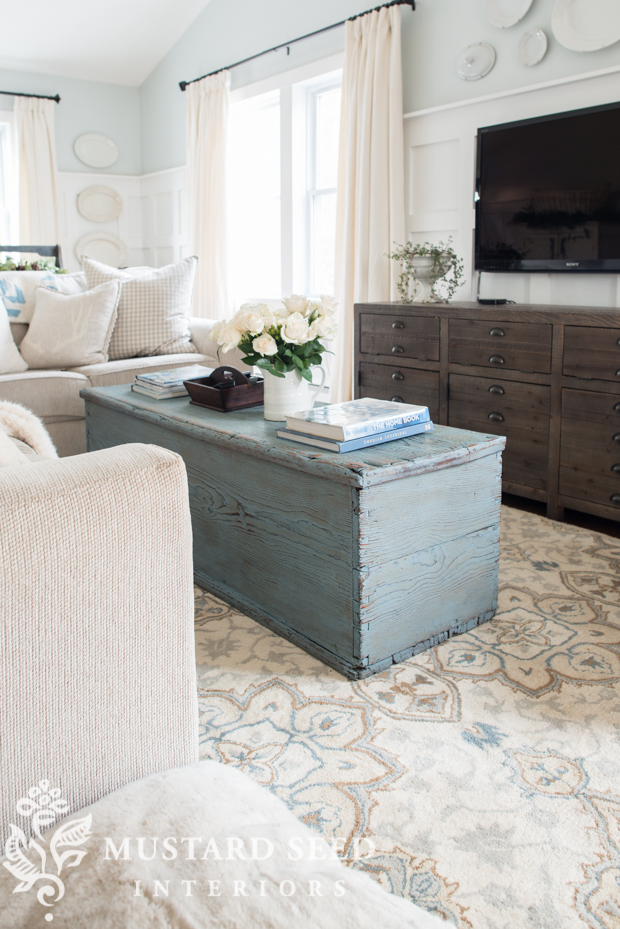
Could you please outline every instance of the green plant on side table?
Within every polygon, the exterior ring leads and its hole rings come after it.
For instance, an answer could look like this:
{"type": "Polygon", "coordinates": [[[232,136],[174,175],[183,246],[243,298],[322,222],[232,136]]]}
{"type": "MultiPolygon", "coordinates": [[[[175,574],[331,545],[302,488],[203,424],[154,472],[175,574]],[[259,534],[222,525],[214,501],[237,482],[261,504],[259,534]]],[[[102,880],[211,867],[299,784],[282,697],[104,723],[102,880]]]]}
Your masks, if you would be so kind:
{"type": "Polygon", "coordinates": [[[452,247],[452,237],[447,242],[414,244],[408,241],[405,245],[395,244],[396,248],[388,257],[401,263],[402,270],[397,287],[404,303],[418,302],[426,303],[449,302],[459,287],[465,282],[463,261],[459,259],[452,247]],[[444,294],[439,294],[435,288],[438,283],[444,284],[444,294]]]}

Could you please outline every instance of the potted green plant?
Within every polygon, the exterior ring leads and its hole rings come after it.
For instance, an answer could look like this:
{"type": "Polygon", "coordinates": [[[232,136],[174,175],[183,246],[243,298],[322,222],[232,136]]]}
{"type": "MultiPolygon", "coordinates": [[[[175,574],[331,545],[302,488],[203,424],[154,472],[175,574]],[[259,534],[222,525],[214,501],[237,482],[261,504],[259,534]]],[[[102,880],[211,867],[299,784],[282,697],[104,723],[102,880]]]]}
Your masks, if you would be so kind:
{"type": "Polygon", "coordinates": [[[388,257],[401,263],[402,270],[397,287],[405,303],[424,303],[449,302],[458,288],[465,282],[463,261],[459,259],[452,247],[452,237],[447,242],[414,244],[409,241],[404,245],[395,244],[396,248],[388,257]],[[445,286],[442,294],[437,292],[436,285],[441,281],[445,286]]]}

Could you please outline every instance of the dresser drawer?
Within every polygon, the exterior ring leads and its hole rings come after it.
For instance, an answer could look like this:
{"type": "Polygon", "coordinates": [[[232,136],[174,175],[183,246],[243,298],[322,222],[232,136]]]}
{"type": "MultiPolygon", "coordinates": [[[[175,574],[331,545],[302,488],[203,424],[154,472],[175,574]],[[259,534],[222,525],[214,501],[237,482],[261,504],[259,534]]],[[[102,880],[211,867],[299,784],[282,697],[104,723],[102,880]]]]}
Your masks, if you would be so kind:
{"type": "Polygon", "coordinates": [[[564,389],[562,393],[562,419],[560,461],[560,493],[569,497],[586,499],[602,505],[620,505],[620,394],[612,394],[564,389]],[[610,499],[614,495],[618,497],[617,502],[610,499]]]}
{"type": "Polygon", "coordinates": [[[546,491],[548,482],[549,420],[550,387],[503,380],[500,382],[487,378],[451,374],[449,382],[449,426],[506,436],[507,442],[503,458],[503,477],[504,481],[546,491]]]}
{"type": "Polygon", "coordinates": [[[620,329],[608,329],[589,327],[566,326],[564,332],[563,375],[620,382],[620,329]]]}
{"type": "Polygon", "coordinates": [[[386,355],[432,361],[439,361],[439,319],[435,317],[415,317],[394,315],[386,316],[364,312],[360,317],[360,350],[363,354],[386,355]]]}
{"type": "Polygon", "coordinates": [[[437,421],[439,414],[439,373],[435,372],[367,362],[360,363],[359,396],[390,400],[399,400],[403,402],[428,406],[431,418],[437,421]]]}
{"type": "Polygon", "coordinates": [[[451,363],[543,373],[549,373],[551,369],[551,341],[552,325],[453,319],[450,323],[449,350],[449,359],[451,363]]]}

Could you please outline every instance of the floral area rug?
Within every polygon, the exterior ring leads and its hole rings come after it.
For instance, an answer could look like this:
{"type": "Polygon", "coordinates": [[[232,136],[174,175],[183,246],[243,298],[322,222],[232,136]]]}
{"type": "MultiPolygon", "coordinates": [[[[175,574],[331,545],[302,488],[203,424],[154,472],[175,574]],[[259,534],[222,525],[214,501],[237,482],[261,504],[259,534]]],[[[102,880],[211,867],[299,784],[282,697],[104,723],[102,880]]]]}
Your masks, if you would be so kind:
{"type": "Polygon", "coordinates": [[[372,858],[351,863],[367,871],[386,888],[466,929],[620,929],[620,541],[504,506],[502,513],[499,610],[494,620],[367,680],[351,683],[303,651],[196,587],[196,631],[202,756],[239,767],[282,799],[297,816],[328,840],[342,836],[350,849],[355,839],[370,837],[377,850],[372,858]]]}

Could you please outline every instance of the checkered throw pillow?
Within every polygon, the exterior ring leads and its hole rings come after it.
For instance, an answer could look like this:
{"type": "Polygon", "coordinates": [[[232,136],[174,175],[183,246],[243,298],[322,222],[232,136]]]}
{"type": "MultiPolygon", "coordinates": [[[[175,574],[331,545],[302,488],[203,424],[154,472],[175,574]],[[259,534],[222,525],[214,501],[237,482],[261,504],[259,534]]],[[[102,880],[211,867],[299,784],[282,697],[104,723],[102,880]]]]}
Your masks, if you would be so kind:
{"type": "Polygon", "coordinates": [[[118,310],[118,316],[108,351],[110,361],[136,357],[181,353],[193,353],[197,351],[191,340],[188,318],[190,309],[197,258],[191,257],[161,268],[135,268],[120,270],[83,256],[81,260],[87,279],[89,289],[112,280],[119,280],[123,283],[118,310]]]}

